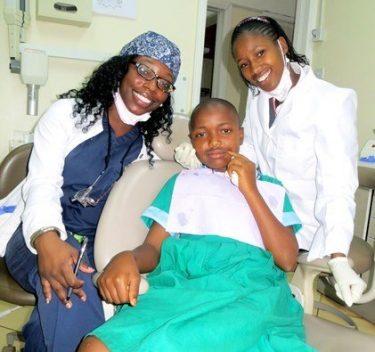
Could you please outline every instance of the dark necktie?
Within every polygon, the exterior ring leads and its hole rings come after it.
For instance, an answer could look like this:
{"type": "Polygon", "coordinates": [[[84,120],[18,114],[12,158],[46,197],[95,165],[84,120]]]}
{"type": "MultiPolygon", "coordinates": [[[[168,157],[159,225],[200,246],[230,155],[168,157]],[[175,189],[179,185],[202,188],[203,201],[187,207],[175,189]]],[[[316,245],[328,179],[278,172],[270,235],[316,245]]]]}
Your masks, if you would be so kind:
{"type": "Polygon", "coordinates": [[[274,121],[276,117],[276,98],[269,98],[269,128],[271,127],[274,122],[274,121]]]}

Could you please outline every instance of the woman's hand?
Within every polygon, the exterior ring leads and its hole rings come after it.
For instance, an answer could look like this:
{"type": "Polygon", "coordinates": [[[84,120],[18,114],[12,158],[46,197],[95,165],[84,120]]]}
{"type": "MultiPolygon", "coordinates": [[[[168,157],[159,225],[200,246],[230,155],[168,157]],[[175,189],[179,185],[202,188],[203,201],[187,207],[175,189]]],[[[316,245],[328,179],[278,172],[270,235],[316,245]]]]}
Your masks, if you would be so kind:
{"type": "Polygon", "coordinates": [[[130,303],[132,306],[136,305],[139,291],[140,279],[140,274],[137,263],[132,252],[126,251],[118,254],[112,259],[98,279],[97,284],[101,295],[106,302],[117,304],[130,303]]]}
{"type": "Polygon", "coordinates": [[[244,156],[240,154],[228,151],[231,157],[231,161],[229,163],[227,167],[227,172],[231,175],[234,171],[238,176],[239,181],[238,186],[241,192],[244,194],[247,192],[252,192],[257,191],[256,180],[256,171],[255,164],[248,159],[244,156]]]}
{"type": "MultiPolygon", "coordinates": [[[[78,258],[78,250],[69,244],[59,238],[58,233],[51,231],[45,233],[36,240],[34,244],[38,254],[38,268],[44,296],[48,304],[52,298],[52,289],[60,300],[67,308],[71,308],[72,304],[71,300],[67,300],[67,291],[69,287],[73,287],[73,293],[77,295],[82,301],[86,301],[86,294],[82,288],[84,281],[77,278],[74,272],[74,266],[78,258]]],[[[85,264],[82,264],[79,269],[85,272],[91,272],[94,270],[85,264]]]]}

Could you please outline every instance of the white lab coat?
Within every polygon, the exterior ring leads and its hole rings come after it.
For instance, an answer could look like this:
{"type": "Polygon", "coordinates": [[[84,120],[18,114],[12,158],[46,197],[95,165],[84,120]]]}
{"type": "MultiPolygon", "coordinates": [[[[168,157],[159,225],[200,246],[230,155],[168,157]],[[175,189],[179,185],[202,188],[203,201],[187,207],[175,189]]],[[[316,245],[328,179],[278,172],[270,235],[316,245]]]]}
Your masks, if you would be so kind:
{"type": "MultiPolygon", "coordinates": [[[[33,233],[42,228],[49,227],[56,227],[60,232],[60,236],[64,241],[67,236],[62,219],[62,209],[60,200],[62,193],[63,178],[62,174],[66,157],[73,149],[86,140],[104,131],[101,118],[85,133],[75,126],[75,121],[72,116],[72,111],[75,101],[71,99],[61,99],[53,103],[41,118],[36,128],[34,136],[34,144],[29,163],[29,171],[26,179],[19,185],[5,198],[0,200],[0,205],[16,205],[15,212],[8,214],[0,215],[0,256],[4,256],[7,243],[22,220],[23,232],[26,244],[32,253],[36,253],[35,249],[30,245],[30,238],[33,233]]],[[[146,155],[144,144],[138,160],[144,159],[146,155]]]]}
{"type": "Polygon", "coordinates": [[[316,77],[309,66],[300,67],[297,63],[292,63],[293,69],[301,75],[295,87],[291,89],[286,100],[279,106],[274,124],[269,128],[269,111],[268,96],[263,92],[254,97],[249,91],[245,120],[243,124],[245,137],[241,152],[255,162],[263,173],[279,179],[287,190],[293,206],[303,225],[302,229],[296,234],[300,248],[309,250],[308,261],[336,252],[348,253],[353,234],[355,209],[354,194],[358,185],[357,166],[357,155],[358,151],[356,125],[356,112],[357,100],[355,92],[349,89],[339,88],[316,77]]]}

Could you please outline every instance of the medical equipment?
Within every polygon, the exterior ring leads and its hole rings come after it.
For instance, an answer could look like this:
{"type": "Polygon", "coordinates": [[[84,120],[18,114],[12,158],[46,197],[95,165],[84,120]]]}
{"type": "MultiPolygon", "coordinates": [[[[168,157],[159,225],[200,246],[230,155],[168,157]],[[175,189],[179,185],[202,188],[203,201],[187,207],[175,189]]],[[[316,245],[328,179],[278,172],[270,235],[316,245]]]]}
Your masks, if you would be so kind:
{"type": "Polygon", "coordinates": [[[29,1],[23,0],[5,0],[4,9],[4,17],[8,27],[9,53],[10,61],[9,68],[12,73],[20,73],[20,47],[19,49],[20,42],[25,42],[25,34],[24,29],[29,25],[30,21],[29,1]]]}
{"type": "Polygon", "coordinates": [[[92,12],[92,0],[67,0],[63,1],[47,0],[38,0],[36,10],[36,18],[39,20],[54,22],[79,26],[83,27],[87,27],[91,24],[92,12]]]}
{"type": "Polygon", "coordinates": [[[101,173],[94,181],[90,186],[79,191],[75,193],[73,197],[71,198],[71,202],[79,202],[82,206],[86,207],[91,206],[93,207],[97,205],[101,197],[99,199],[95,199],[92,197],[90,195],[94,188],[94,187],[101,177],[102,177],[103,173],[101,173]]]}
{"type": "MultiPolygon", "coordinates": [[[[74,271],[74,275],[77,276],[79,268],[81,264],[84,254],[85,253],[88,241],[88,237],[84,237],[79,253],[79,256],[77,261],[75,265],[74,271]]],[[[71,295],[73,291],[73,287],[69,287],[67,294],[67,300],[70,300],[71,295]]]]}
{"type": "Polygon", "coordinates": [[[47,80],[48,76],[48,56],[44,51],[32,49],[25,49],[21,55],[21,79],[23,83],[27,85],[27,115],[38,115],[38,97],[39,87],[45,84],[47,80]]]}

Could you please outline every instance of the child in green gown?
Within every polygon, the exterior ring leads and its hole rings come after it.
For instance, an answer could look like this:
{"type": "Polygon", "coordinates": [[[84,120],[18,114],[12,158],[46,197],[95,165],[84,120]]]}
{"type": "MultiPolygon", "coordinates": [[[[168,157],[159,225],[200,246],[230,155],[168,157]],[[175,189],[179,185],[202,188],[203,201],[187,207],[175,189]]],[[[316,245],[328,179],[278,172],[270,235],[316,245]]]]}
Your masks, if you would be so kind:
{"type": "Polygon", "coordinates": [[[100,292],[106,301],[120,305],[114,317],[95,330],[84,340],[79,351],[180,351],[313,351],[305,342],[302,308],[290,292],[285,272],[295,269],[298,247],[294,234],[300,227],[299,220],[294,213],[284,189],[277,180],[264,176],[256,176],[255,165],[238,152],[243,139],[243,132],[236,109],[228,101],[212,98],[198,105],[193,111],[190,122],[190,137],[198,157],[204,166],[197,170],[185,170],[171,178],[142,217],[149,230],[147,237],[142,245],[132,251],[121,252],[112,259],[98,281],[100,292]],[[148,273],[149,290],[145,295],[138,296],[140,273],[148,273]]]}

